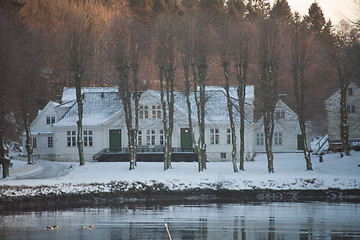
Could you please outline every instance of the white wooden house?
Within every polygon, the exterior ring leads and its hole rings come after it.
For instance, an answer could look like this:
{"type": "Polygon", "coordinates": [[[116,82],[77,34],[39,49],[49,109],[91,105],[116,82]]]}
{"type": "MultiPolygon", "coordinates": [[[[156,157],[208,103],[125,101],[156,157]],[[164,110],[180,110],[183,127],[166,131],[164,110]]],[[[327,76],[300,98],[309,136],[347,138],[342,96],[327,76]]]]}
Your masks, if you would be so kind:
{"type": "MultiPolygon", "coordinates": [[[[84,109],[83,120],[83,130],[84,152],[86,160],[92,160],[93,156],[104,149],[116,149],[128,147],[127,130],[122,105],[117,88],[82,88],[84,109]]],[[[77,126],[77,107],[74,88],[64,88],[61,104],[50,101],[34,120],[31,125],[32,134],[36,144],[33,143],[35,156],[41,158],[52,159],[56,161],[78,161],[78,150],[76,146],[77,126]]],[[[207,149],[207,157],[209,161],[231,161],[231,137],[225,90],[221,87],[206,87],[206,100],[205,134],[207,149]]],[[[148,90],[142,93],[139,104],[139,126],[137,143],[140,148],[155,148],[164,145],[162,114],[159,91],[148,90]]],[[[191,148],[193,144],[189,131],[186,98],[183,92],[177,91],[175,95],[175,101],[173,141],[173,147],[180,148],[191,148]]],[[[251,159],[255,152],[265,150],[264,146],[256,145],[260,131],[259,122],[254,123],[254,86],[247,86],[246,90],[245,121],[245,152],[247,159],[251,159]]],[[[296,144],[297,136],[290,141],[285,130],[281,130],[283,139],[282,145],[278,150],[297,150],[291,145],[296,144]]],[[[236,88],[231,88],[231,95],[235,105],[234,110],[237,131],[237,139],[239,139],[239,122],[240,117],[238,112],[236,88]]],[[[198,133],[196,109],[193,95],[191,94],[193,126],[196,137],[198,133]]],[[[288,126],[288,124],[279,124],[279,128],[288,126]]],[[[286,108],[284,102],[282,107],[286,108]]]]}
{"type": "MultiPolygon", "coordinates": [[[[297,115],[290,107],[286,105],[284,101],[278,100],[276,104],[275,111],[275,123],[273,139],[273,152],[295,152],[304,150],[303,141],[303,137],[300,129],[297,115]]],[[[254,132],[255,136],[254,149],[255,152],[265,152],[265,142],[263,120],[261,117],[254,125],[254,132]]],[[[310,126],[309,122],[306,123],[307,129],[307,141],[309,147],[310,145],[310,138],[309,134],[310,130],[310,126]]]]}
{"type": "MultiPolygon", "coordinates": [[[[356,149],[360,148],[360,88],[355,83],[351,82],[348,88],[347,93],[347,109],[348,117],[349,133],[349,137],[350,147],[356,149]]],[[[337,148],[336,145],[341,145],[340,130],[340,90],[337,91],[325,101],[325,106],[327,111],[328,129],[328,140],[331,147],[337,148]]]]}

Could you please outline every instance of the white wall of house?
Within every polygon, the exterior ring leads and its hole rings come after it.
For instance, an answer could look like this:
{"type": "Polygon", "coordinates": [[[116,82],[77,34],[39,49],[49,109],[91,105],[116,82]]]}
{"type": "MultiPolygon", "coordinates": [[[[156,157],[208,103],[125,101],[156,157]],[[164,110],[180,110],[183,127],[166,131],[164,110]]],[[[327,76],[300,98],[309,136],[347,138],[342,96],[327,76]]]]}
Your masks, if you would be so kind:
{"type": "MultiPolygon", "coordinates": [[[[48,143],[49,137],[53,137],[52,130],[52,124],[58,120],[56,116],[57,116],[57,111],[56,113],[55,108],[59,104],[54,102],[49,101],[45,107],[41,110],[39,112],[37,116],[30,125],[30,129],[32,137],[33,153],[34,157],[41,157],[47,159],[51,159],[51,154],[52,156],[54,150],[53,147],[49,147],[48,143]]],[[[23,133],[22,138],[22,143],[24,151],[24,155],[27,155],[26,146],[25,148],[26,142],[26,135],[27,134],[23,133]]]]}
{"type": "MultiPolygon", "coordinates": [[[[54,161],[79,161],[78,149],[76,144],[77,134],[77,127],[58,127],[54,129],[54,161]],[[67,140],[70,138],[70,141],[67,140]]],[[[84,141],[84,156],[86,161],[91,161],[94,154],[105,148],[105,141],[103,132],[103,128],[97,126],[93,127],[85,126],[82,131],[87,133],[87,135],[83,135],[83,137],[87,137],[87,142],[84,141]]]]}
{"type": "MultiPolygon", "coordinates": [[[[273,139],[273,152],[287,152],[302,151],[298,149],[298,135],[302,135],[299,125],[298,119],[296,113],[289,108],[282,100],[279,100],[276,105],[275,114],[275,125],[273,139]]],[[[255,152],[265,152],[265,142],[263,121],[262,118],[254,124],[254,141],[253,143],[255,152]]],[[[307,137],[308,145],[310,141],[308,137],[307,137]]]]}
{"type": "MultiPolygon", "coordinates": [[[[38,148],[34,149],[34,153],[39,155],[43,154],[57,161],[78,161],[78,150],[76,144],[77,131],[76,120],[76,109],[73,101],[60,105],[51,101],[39,114],[33,123],[36,129],[46,131],[36,136],[40,139],[37,140],[38,148]],[[48,137],[53,136],[53,147],[48,147],[48,137]],[[55,116],[55,121],[62,120],[58,123],[52,124],[52,116],[55,116]],[[50,124],[46,123],[48,115],[50,118],[50,124]],[[67,140],[70,136],[70,142],[67,140]]],[[[103,98],[101,93],[89,89],[89,94],[94,94],[85,98],[89,102],[85,103],[90,111],[85,117],[83,121],[83,131],[87,133],[88,138],[91,130],[92,146],[84,146],[84,154],[87,161],[92,160],[93,155],[106,148],[110,148],[110,130],[121,130],[121,147],[128,148],[128,143],[127,130],[124,117],[121,108],[113,108],[114,104],[119,104],[113,97],[103,98]],[[105,113],[104,117],[109,120],[104,121],[101,114],[95,112],[105,108],[101,105],[106,103],[110,110],[105,113]],[[88,106],[92,104],[91,100],[95,102],[94,108],[88,106]],[[97,116],[93,120],[91,116],[97,116]]],[[[210,101],[207,106],[212,106],[207,114],[212,114],[207,116],[205,135],[207,150],[207,156],[209,161],[220,161],[231,160],[232,143],[228,143],[228,129],[230,129],[229,122],[226,118],[227,111],[221,102],[219,103],[216,96],[221,97],[221,88],[216,90],[216,94],[210,99],[213,94],[209,93],[210,101]],[[217,112],[219,104],[222,111],[217,112]],[[214,139],[218,137],[218,142],[214,139]]],[[[163,122],[161,104],[159,97],[159,92],[148,90],[142,94],[139,105],[143,108],[138,110],[143,112],[139,120],[139,132],[137,142],[141,141],[141,146],[156,147],[162,144],[161,137],[166,138],[160,133],[163,129],[163,122]],[[145,117],[145,105],[147,113],[145,117]]],[[[175,102],[174,128],[172,138],[173,147],[181,147],[181,128],[188,128],[188,117],[186,107],[186,102],[179,91],[177,100],[181,102],[175,102]]],[[[245,153],[247,157],[251,158],[255,149],[254,142],[253,105],[253,96],[249,95],[247,99],[247,103],[245,111],[247,118],[245,122],[245,153]]],[[[195,114],[193,116],[193,128],[196,140],[198,137],[197,118],[195,114]]],[[[236,131],[238,152],[239,152],[239,129],[237,125],[236,131]]]]}
{"type": "MultiPolygon", "coordinates": [[[[349,126],[349,138],[355,140],[360,140],[360,89],[355,83],[350,83],[348,90],[347,97],[348,122],[349,126]]],[[[335,93],[325,101],[326,111],[327,109],[328,129],[328,136],[329,140],[336,141],[341,141],[340,134],[340,90],[335,93]]]]}

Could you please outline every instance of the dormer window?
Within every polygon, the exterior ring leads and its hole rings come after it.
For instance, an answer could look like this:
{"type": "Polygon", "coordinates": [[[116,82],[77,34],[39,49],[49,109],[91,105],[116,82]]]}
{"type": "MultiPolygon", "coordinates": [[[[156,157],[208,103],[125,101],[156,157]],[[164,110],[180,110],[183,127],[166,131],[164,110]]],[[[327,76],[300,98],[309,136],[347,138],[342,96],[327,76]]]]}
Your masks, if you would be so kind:
{"type": "Polygon", "coordinates": [[[54,124],[55,122],[55,116],[47,116],[46,119],[46,124],[54,124]]]}
{"type": "Polygon", "coordinates": [[[347,112],[350,113],[355,113],[355,105],[347,105],[347,112]]]}
{"type": "Polygon", "coordinates": [[[349,96],[353,96],[353,88],[348,88],[348,94],[349,96]]]}
{"type": "Polygon", "coordinates": [[[149,105],[140,105],[139,108],[139,118],[141,119],[145,118],[145,119],[149,118],[149,114],[151,114],[150,118],[161,118],[161,106],[159,105],[147,106],[149,105]]]}
{"type": "Polygon", "coordinates": [[[275,119],[285,119],[285,111],[283,110],[277,110],[276,113],[275,117],[277,118],[275,119]]]}

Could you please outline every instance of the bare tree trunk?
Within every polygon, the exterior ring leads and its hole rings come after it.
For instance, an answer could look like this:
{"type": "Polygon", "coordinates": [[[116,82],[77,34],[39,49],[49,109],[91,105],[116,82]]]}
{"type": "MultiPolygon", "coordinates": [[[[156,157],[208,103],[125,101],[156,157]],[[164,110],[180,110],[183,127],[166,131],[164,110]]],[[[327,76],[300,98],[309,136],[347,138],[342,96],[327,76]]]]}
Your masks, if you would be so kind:
{"type": "Polygon", "coordinates": [[[295,97],[296,105],[296,112],[298,119],[300,128],[302,135],[303,150],[304,156],[306,163],[306,169],[310,171],[312,170],[311,156],[309,147],[307,143],[307,139],[305,119],[305,74],[304,76],[305,69],[309,60],[308,52],[309,46],[309,41],[306,37],[306,26],[301,23],[296,17],[293,28],[291,32],[291,42],[292,58],[291,62],[292,66],[292,71],[294,86],[295,97]]]}
{"type": "Polygon", "coordinates": [[[78,107],[78,119],[77,124],[78,128],[77,135],[77,142],[78,152],[79,156],[80,166],[85,165],[84,153],[83,144],[83,127],[82,123],[83,115],[83,96],[81,93],[81,76],[82,74],[77,71],[75,71],[75,81],[76,95],[76,99],[78,107]]]}
{"type": "Polygon", "coordinates": [[[27,119],[24,123],[25,126],[26,140],[25,146],[27,153],[28,164],[33,164],[33,158],[32,153],[33,155],[33,149],[31,143],[31,138],[32,138],[31,134],[30,125],[27,119]]]}
{"type": "Polygon", "coordinates": [[[239,107],[240,117],[240,170],[244,170],[245,152],[245,95],[247,80],[247,72],[249,57],[249,32],[246,32],[245,29],[246,26],[243,24],[241,24],[234,29],[235,38],[234,43],[234,55],[235,67],[237,79],[237,91],[239,107]]]}
{"type": "Polygon", "coordinates": [[[233,168],[234,172],[239,172],[236,161],[237,161],[237,156],[236,137],[236,132],[235,125],[233,117],[233,104],[231,100],[230,92],[229,87],[229,74],[230,62],[224,59],[222,63],[223,70],[225,78],[225,86],[224,86],[226,94],[227,101],[227,105],[229,117],[231,132],[232,153],[232,158],[233,168]]]}
{"type": "Polygon", "coordinates": [[[2,166],[3,174],[3,178],[9,177],[9,173],[10,159],[8,156],[8,152],[7,147],[6,149],[4,142],[3,135],[0,131],[0,161],[2,166]]]}
{"type": "Polygon", "coordinates": [[[260,43],[259,50],[260,51],[259,58],[260,81],[261,85],[261,108],[263,120],[264,127],[265,143],[265,147],[267,155],[268,163],[268,173],[274,173],[273,158],[274,160],[272,149],[274,126],[274,113],[277,100],[277,76],[279,57],[278,35],[278,31],[277,26],[273,26],[273,22],[266,19],[261,28],[262,28],[260,39],[260,43]]]}
{"type": "Polygon", "coordinates": [[[340,136],[342,143],[342,147],[345,154],[345,155],[349,156],[350,154],[349,137],[349,129],[347,107],[347,93],[350,81],[349,82],[350,77],[350,73],[346,71],[347,66],[344,66],[344,73],[341,66],[339,60],[336,60],[336,68],[338,72],[339,77],[340,89],[340,136]]]}

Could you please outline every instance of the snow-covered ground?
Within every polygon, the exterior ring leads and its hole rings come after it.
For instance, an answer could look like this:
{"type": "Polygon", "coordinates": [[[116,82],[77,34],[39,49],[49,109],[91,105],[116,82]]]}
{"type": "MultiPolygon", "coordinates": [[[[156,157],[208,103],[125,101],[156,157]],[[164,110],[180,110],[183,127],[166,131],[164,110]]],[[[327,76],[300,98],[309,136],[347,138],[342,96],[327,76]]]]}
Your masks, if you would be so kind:
{"type": "MultiPolygon", "coordinates": [[[[318,156],[313,155],[312,161],[314,171],[305,171],[305,161],[301,153],[289,153],[275,154],[274,166],[276,172],[270,175],[267,171],[267,162],[265,154],[259,154],[255,157],[255,161],[245,162],[245,170],[234,174],[231,162],[208,162],[206,171],[198,173],[197,168],[197,163],[172,163],[173,170],[163,171],[163,163],[149,163],[139,162],[137,168],[132,171],[128,170],[128,163],[118,162],[101,163],[97,162],[86,162],[85,166],[79,166],[78,162],[66,163],[52,163],[56,165],[68,165],[56,178],[15,180],[20,175],[35,173],[39,168],[24,173],[14,174],[9,178],[0,180],[0,196],[11,196],[34,195],[52,193],[59,194],[68,193],[125,191],[131,189],[141,189],[148,187],[155,187],[160,185],[171,190],[184,190],[196,188],[205,189],[273,189],[277,190],[300,189],[327,189],[331,188],[346,189],[360,189],[360,152],[352,151],[350,157],[340,158],[339,154],[330,153],[323,156],[324,161],[320,164],[318,156]]],[[[12,160],[14,169],[28,166],[22,161],[12,160]]]]}

